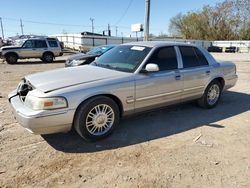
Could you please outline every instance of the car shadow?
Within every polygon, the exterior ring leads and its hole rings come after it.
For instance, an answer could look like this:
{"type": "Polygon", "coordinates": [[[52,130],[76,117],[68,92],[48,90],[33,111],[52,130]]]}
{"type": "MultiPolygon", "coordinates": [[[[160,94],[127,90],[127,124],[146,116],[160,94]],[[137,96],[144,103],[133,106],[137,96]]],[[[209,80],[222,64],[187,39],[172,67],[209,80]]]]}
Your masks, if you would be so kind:
{"type": "Polygon", "coordinates": [[[42,136],[47,142],[51,146],[57,150],[70,153],[79,153],[94,152],[118,148],[141,143],[157,139],[184,132],[202,126],[208,126],[212,128],[224,128],[224,126],[214,123],[216,122],[239,114],[250,110],[250,95],[243,93],[228,91],[223,94],[223,95],[217,107],[209,110],[200,108],[193,102],[174,106],[163,109],[157,110],[132,117],[123,119],[112,135],[111,135],[105,139],[95,142],[90,143],[85,141],[74,131],[64,134],[58,134],[44,135],[42,136]]]}

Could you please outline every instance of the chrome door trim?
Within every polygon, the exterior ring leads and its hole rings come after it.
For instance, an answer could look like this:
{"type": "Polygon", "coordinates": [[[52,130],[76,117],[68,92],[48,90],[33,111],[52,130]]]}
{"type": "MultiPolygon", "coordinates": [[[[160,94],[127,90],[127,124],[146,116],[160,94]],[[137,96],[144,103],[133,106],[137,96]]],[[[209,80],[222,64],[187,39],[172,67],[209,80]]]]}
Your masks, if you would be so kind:
{"type": "Polygon", "coordinates": [[[203,86],[199,86],[190,88],[187,88],[182,91],[186,92],[184,91],[189,91],[199,89],[201,89],[205,87],[203,84],[203,86]]]}
{"type": "Polygon", "coordinates": [[[136,102],[140,102],[141,101],[153,99],[166,96],[177,94],[182,92],[182,90],[176,90],[178,91],[174,91],[172,92],[159,94],[146,97],[144,97],[136,99],[136,102]]]}
{"type": "Polygon", "coordinates": [[[181,53],[178,46],[174,46],[176,54],[177,61],[178,63],[178,69],[183,69],[183,63],[181,53]]]}
{"type": "Polygon", "coordinates": [[[133,102],[135,101],[133,96],[129,96],[129,98],[128,96],[126,100],[127,104],[135,103],[133,102]]]}
{"type": "MultiPolygon", "coordinates": [[[[191,67],[181,68],[180,70],[184,71],[187,70],[193,70],[201,68],[210,68],[210,65],[203,65],[201,66],[197,66],[191,67]]],[[[204,71],[204,73],[205,73],[205,72],[204,71]]]]}

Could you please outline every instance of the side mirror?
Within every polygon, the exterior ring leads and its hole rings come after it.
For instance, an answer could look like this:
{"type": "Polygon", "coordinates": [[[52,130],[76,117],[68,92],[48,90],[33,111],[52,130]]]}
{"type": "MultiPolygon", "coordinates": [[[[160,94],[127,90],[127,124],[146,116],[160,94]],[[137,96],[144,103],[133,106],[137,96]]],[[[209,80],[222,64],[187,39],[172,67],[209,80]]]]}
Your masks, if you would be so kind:
{"type": "Polygon", "coordinates": [[[159,66],[156,64],[150,63],[148,65],[147,63],[145,70],[144,68],[143,72],[158,72],[159,70],[159,66]]]}

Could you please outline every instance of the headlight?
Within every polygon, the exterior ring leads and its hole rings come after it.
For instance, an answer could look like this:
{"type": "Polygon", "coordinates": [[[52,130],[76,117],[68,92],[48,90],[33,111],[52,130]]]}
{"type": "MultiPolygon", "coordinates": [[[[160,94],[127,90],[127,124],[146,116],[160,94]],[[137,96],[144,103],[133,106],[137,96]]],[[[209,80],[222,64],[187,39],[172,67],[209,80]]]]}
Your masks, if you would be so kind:
{"type": "Polygon", "coordinates": [[[74,66],[77,66],[85,62],[85,60],[72,60],[70,64],[74,66]]]}
{"type": "Polygon", "coordinates": [[[70,65],[72,62],[71,61],[67,59],[65,62],[65,64],[70,65]]]}
{"type": "Polygon", "coordinates": [[[28,95],[27,96],[25,100],[25,105],[30,108],[34,110],[48,110],[55,109],[66,108],[68,106],[67,101],[64,97],[60,97],[44,98],[39,98],[34,96],[28,95]]]}

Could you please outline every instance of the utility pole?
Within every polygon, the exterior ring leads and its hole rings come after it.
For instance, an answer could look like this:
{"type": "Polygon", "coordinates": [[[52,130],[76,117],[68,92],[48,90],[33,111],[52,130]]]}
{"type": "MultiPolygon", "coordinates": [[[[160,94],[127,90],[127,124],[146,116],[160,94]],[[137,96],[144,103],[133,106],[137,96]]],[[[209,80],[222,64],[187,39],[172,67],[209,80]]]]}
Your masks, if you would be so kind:
{"type": "Polygon", "coordinates": [[[0,17],[1,30],[2,34],[2,39],[4,39],[4,33],[2,21],[2,18],[0,17]]]}
{"type": "Polygon", "coordinates": [[[118,35],[118,27],[116,25],[116,38],[118,35]]]}
{"type": "Polygon", "coordinates": [[[92,24],[92,35],[94,35],[94,19],[92,18],[90,18],[90,20],[92,24]]]}
{"type": "Polygon", "coordinates": [[[22,19],[20,19],[20,23],[21,31],[22,35],[24,35],[23,28],[24,26],[22,22],[22,19]]]}
{"type": "Polygon", "coordinates": [[[108,36],[111,36],[110,25],[109,23],[108,26],[108,36]]]}
{"type": "Polygon", "coordinates": [[[150,14],[150,0],[145,0],[145,16],[144,31],[144,40],[147,41],[148,41],[149,37],[149,30],[150,14]]]}

